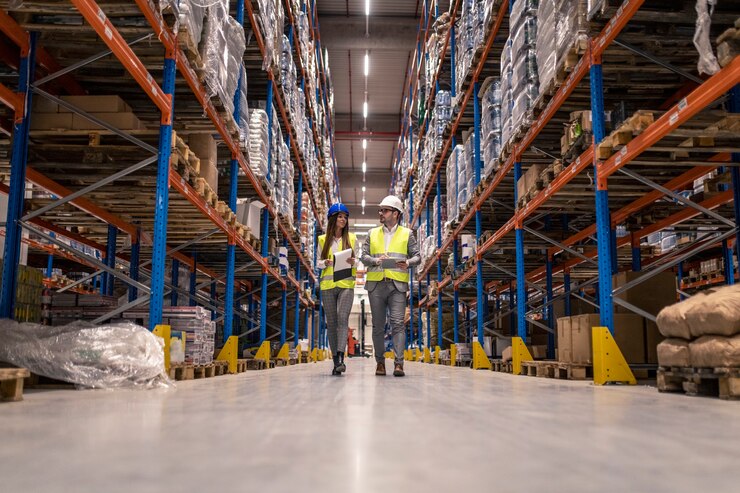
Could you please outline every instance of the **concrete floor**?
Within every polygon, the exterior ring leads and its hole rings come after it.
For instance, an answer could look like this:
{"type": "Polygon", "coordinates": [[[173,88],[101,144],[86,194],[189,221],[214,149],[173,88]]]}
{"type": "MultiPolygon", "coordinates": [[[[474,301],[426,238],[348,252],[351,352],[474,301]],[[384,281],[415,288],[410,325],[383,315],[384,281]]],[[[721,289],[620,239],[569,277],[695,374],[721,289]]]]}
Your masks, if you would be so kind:
{"type": "Polygon", "coordinates": [[[330,362],[177,383],[176,390],[128,391],[26,391],[24,403],[0,403],[0,492],[196,492],[256,491],[389,492],[484,491],[512,492],[541,487],[542,491],[697,492],[737,492],[740,481],[740,402],[659,393],[652,387],[595,387],[589,383],[514,376],[490,372],[407,363],[407,378],[375,377],[371,360],[350,360],[346,377],[330,377],[330,362]]]}

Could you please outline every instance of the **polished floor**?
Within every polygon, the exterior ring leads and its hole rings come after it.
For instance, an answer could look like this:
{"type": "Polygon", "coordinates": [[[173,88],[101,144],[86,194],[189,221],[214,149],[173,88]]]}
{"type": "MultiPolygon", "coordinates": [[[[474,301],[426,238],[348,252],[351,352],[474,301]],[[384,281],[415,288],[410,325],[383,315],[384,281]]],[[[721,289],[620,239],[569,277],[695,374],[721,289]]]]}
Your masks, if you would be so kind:
{"type": "Polygon", "coordinates": [[[448,492],[479,491],[518,492],[535,488],[544,492],[612,491],[617,492],[740,492],[740,402],[659,393],[652,387],[595,387],[589,383],[522,377],[483,371],[408,363],[406,378],[374,377],[372,361],[353,359],[344,378],[331,377],[329,362],[183,382],[173,390],[127,391],[27,391],[23,403],[0,403],[0,492],[30,492],[298,492],[448,492]]]}

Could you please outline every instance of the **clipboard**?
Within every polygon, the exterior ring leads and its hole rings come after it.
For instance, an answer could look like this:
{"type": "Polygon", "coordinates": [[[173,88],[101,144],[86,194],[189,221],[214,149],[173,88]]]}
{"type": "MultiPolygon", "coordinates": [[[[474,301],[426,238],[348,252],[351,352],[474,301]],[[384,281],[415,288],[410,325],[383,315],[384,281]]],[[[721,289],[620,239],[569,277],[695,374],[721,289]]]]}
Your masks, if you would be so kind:
{"type": "Polygon", "coordinates": [[[333,281],[336,282],[353,277],[352,267],[347,260],[352,257],[353,252],[351,248],[334,253],[333,258],[333,263],[334,267],[333,272],[333,281]]]}

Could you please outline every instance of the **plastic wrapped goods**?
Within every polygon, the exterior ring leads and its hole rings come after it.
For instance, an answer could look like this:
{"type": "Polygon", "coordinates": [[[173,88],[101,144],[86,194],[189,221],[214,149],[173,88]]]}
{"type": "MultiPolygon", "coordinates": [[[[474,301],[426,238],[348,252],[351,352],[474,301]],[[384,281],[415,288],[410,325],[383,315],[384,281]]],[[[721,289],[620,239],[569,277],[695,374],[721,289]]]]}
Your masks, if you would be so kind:
{"type": "Polygon", "coordinates": [[[201,57],[205,66],[205,82],[209,96],[218,96],[229,114],[233,114],[233,100],[236,89],[246,42],[243,29],[239,22],[228,15],[228,2],[218,1],[208,7],[206,20],[203,31],[203,41],[201,45],[201,57]]]}
{"type": "Polygon", "coordinates": [[[20,324],[11,320],[1,320],[0,325],[0,359],[21,367],[27,368],[33,373],[73,383],[83,387],[104,389],[165,387],[172,385],[164,370],[164,342],[144,327],[128,322],[108,325],[93,325],[80,322],[63,326],[51,327],[34,324],[20,324]]]}

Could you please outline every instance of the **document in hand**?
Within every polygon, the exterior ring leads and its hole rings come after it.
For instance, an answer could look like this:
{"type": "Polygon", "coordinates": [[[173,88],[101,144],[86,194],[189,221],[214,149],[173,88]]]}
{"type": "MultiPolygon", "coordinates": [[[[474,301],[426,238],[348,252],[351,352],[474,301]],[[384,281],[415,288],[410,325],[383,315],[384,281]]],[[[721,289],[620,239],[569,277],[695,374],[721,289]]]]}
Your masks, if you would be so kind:
{"type": "Polygon", "coordinates": [[[395,269],[397,268],[396,263],[400,261],[402,259],[394,258],[387,258],[381,260],[381,267],[384,269],[395,269]]]}
{"type": "Polygon", "coordinates": [[[351,258],[353,252],[352,249],[345,249],[334,254],[334,258],[333,265],[334,263],[333,278],[334,282],[336,282],[353,277],[352,269],[352,265],[349,264],[348,259],[351,258]]]}

